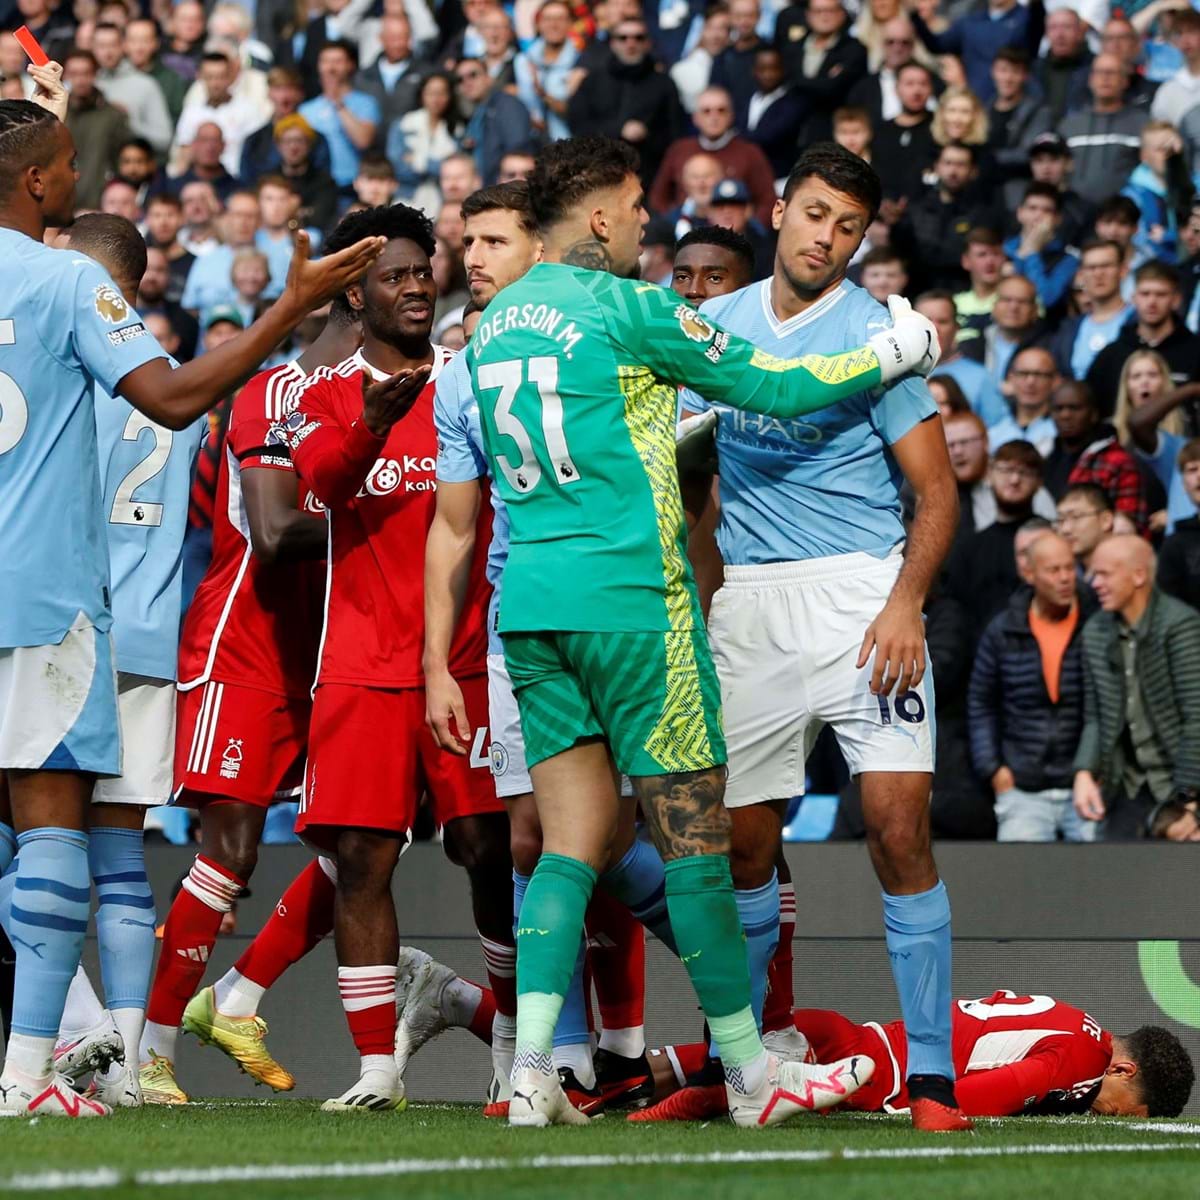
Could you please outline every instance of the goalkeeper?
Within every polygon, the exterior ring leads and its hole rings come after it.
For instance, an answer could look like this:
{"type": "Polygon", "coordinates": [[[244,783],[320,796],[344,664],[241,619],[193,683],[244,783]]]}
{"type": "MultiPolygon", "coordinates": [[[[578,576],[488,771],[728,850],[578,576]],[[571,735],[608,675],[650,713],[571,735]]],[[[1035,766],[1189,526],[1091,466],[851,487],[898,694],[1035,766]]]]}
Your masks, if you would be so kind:
{"type": "Polygon", "coordinates": [[[620,278],[634,272],[646,213],[633,151],[609,138],[582,138],[555,143],[543,151],[528,184],[546,258],[490,302],[467,351],[488,459],[512,526],[499,619],[506,661],[518,700],[544,845],[518,921],[518,1023],[510,1123],[524,1125],[585,1122],[563,1095],[550,1061],[553,1031],[577,954],[585,907],[607,860],[618,812],[613,766],[632,777],[653,840],[666,863],[666,895],[672,930],[723,1061],[731,1117],[740,1125],[762,1125],[843,1101],[869,1078],[873,1061],[857,1055],[826,1066],[778,1061],[764,1051],[752,1010],[745,948],[729,873],[729,819],[723,806],[725,753],[717,684],[685,550],[685,526],[675,463],[676,385],[771,416],[794,417],[914,371],[929,373],[939,352],[932,326],[896,301],[894,326],[854,352],[781,361],[722,331],[665,289],[620,278]]]}

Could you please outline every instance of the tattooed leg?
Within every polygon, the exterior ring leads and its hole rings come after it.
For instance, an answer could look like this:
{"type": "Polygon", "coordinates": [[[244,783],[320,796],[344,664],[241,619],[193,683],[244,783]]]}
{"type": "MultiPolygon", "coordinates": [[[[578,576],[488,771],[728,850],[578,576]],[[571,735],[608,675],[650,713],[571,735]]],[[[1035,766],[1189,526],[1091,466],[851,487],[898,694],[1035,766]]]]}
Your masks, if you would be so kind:
{"type": "Polygon", "coordinates": [[[731,824],[728,810],[724,807],[725,767],[715,767],[708,770],[658,776],[642,776],[632,780],[641,802],[652,841],[665,862],[700,855],[729,856],[731,847],[731,824]]]}

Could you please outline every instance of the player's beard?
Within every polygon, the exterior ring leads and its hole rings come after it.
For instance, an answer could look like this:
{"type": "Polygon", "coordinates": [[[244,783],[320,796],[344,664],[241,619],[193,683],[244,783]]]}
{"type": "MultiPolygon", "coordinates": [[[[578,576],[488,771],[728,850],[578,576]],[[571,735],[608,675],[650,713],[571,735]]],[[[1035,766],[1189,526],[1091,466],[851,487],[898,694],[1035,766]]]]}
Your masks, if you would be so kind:
{"type": "Polygon", "coordinates": [[[424,352],[424,347],[428,345],[433,324],[434,302],[429,300],[430,318],[417,324],[402,318],[401,312],[390,306],[365,306],[363,312],[363,323],[377,339],[400,350],[406,354],[414,353],[414,357],[424,352]]]}
{"type": "Polygon", "coordinates": [[[783,257],[777,254],[776,264],[788,286],[798,298],[809,302],[813,301],[836,284],[840,283],[845,274],[849,259],[839,262],[831,261],[827,269],[816,278],[801,278],[783,257]]]}

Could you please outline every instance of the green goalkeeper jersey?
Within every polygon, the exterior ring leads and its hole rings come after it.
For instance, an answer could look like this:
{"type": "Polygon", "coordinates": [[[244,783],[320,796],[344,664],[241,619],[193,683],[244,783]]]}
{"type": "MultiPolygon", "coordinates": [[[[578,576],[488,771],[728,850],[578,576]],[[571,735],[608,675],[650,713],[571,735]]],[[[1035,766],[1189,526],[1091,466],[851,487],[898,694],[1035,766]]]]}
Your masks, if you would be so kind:
{"type": "Polygon", "coordinates": [[[685,544],[687,532],[675,463],[676,386],[687,385],[710,400],[769,415],[791,417],[820,408],[880,383],[879,362],[870,348],[783,361],[718,328],[663,287],[561,264],[542,263],[499,293],[487,307],[467,350],[486,453],[510,522],[510,550],[504,570],[499,622],[500,632],[573,631],[624,632],[692,629],[701,620],[685,544]]]}

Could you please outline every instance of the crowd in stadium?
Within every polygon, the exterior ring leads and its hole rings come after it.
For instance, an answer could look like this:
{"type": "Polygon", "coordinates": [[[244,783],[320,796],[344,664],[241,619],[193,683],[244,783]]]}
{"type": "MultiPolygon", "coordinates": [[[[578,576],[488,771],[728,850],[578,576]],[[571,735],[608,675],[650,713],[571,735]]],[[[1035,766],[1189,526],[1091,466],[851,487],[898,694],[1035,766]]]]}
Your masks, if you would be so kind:
{"type": "MultiPolygon", "coordinates": [[[[1012,841],[1200,840],[1200,15],[1184,0],[1046,11],[1044,5],[750,0],[1,1],[0,26],[25,26],[63,73],[27,69],[21,40],[0,33],[0,100],[63,105],[78,178],[72,192],[50,164],[53,135],[30,105],[0,110],[0,160],[9,184],[6,233],[34,276],[30,231],[108,271],[86,296],[107,342],[49,351],[59,365],[76,355],[95,381],[101,493],[109,526],[157,526],[168,519],[140,489],[160,473],[190,501],[182,531],[183,644],[168,664],[134,650],[113,603],[123,725],[156,732],[174,751],[173,778],[134,783],[85,738],[79,709],[36,764],[18,750],[38,716],[0,723],[0,766],[11,773],[100,775],[89,840],[52,792],[11,785],[38,820],[11,820],[0,793],[0,919],[18,950],[17,998],[5,1080],[17,1079],[22,1112],[52,1101],[33,1093],[56,1037],[62,1071],[96,1072],[102,1107],[188,1101],[174,1075],[179,1028],[216,1043],[261,1080],[292,1086],[264,1046],[258,1004],[273,981],[333,928],[340,994],[363,1066],[359,1082],[326,1107],[395,1110],[406,1058],[447,1024],[463,1024],[492,1042],[493,1104],[508,1110],[531,1080],[528,1124],[575,1123],[593,1097],[628,1093],[647,1059],[620,1023],[560,1047],[555,1019],[587,919],[656,932],[689,968],[714,1043],[672,1059],[674,1082],[718,1089],[685,1116],[727,1108],[740,1124],[862,1089],[878,1064],[835,1014],[792,1021],[793,893],[779,845],[789,800],[806,790],[839,794],[832,837],[866,837],[882,886],[906,1048],[864,1107],[883,1107],[904,1085],[918,1128],[962,1129],[999,1100],[954,1085],[949,1009],[949,901],[932,865],[932,836],[1012,841]],[[584,482],[565,437],[558,371],[582,375],[602,336],[681,392],[676,469],[656,462],[652,418],[625,417],[659,525],[595,508],[599,534],[624,550],[565,575],[539,573],[528,547],[555,543],[516,506],[500,626],[487,598],[501,574],[488,555],[492,507],[480,501],[489,473],[508,500],[533,492],[543,472],[512,397],[535,390],[543,407],[537,436],[558,488],[584,482]],[[466,869],[491,989],[479,989],[414,951],[400,951],[388,884],[420,803],[443,832],[447,854],[466,869]],[[119,939],[154,907],[141,862],[142,809],[171,793],[198,811],[199,855],[173,900],[147,1008],[136,981],[113,1001],[119,939]],[[322,854],[294,882],[262,934],[218,984],[198,991],[213,939],[252,874],[275,793],[304,786],[296,831],[322,854]],[[47,1030],[30,932],[86,929],[89,869],[98,894],[108,1018],[82,972],[47,1030]],[[824,445],[829,493],[809,511],[756,497],[747,445],[777,434],[824,445]],[[662,530],[688,516],[697,616],[702,611],[714,650],[674,644],[647,657],[638,615],[632,627],[603,620],[638,593],[647,561],[673,621],[692,604],[690,570],[662,530]],[[580,799],[632,777],[650,841],[561,825],[547,761],[571,758],[580,799]],[[852,200],[803,268],[824,276],[814,303],[783,252],[813,181],[852,200]],[[564,913],[562,945],[520,950],[546,987],[515,985],[522,893],[529,911],[564,913]],[[785,363],[757,348],[843,306],[844,327],[785,363]],[[854,606],[821,599],[803,559],[854,558],[854,606]],[[818,690],[832,664],[861,671],[871,722],[818,690]],[[564,693],[535,636],[585,677],[602,658],[608,693],[564,693]],[[121,447],[153,428],[151,456],[118,473],[121,447]],[[723,988],[687,951],[732,953],[723,988]],[[581,195],[626,198],[580,225],[581,195]],[[536,775],[504,780],[522,735],[536,775]],[[787,319],[771,311],[772,286],[805,298],[787,319]],[[562,284],[546,267],[594,268],[591,283],[562,284]],[[788,610],[770,597],[781,580],[811,607],[788,610]],[[503,285],[525,308],[486,309],[503,285]],[[562,361],[527,348],[540,337],[563,348],[562,361]],[[500,389],[485,417],[471,391],[500,389]]],[[[1078,1010],[1053,1006],[1092,1053],[1038,1086],[1097,1111],[1179,1112],[1192,1075],[1164,1030],[1116,1040],[1078,1010]]],[[[37,651],[52,658],[107,631],[73,611],[0,622],[0,686],[16,695],[37,651]]],[[[981,1022],[1050,1011],[1002,992],[960,1010],[981,1022]]],[[[108,529],[116,594],[152,586],[108,529]]],[[[148,977],[153,947],[141,939],[124,969],[148,977]]],[[[616,380],[630,412],[656,389],[616,380]]]]}

